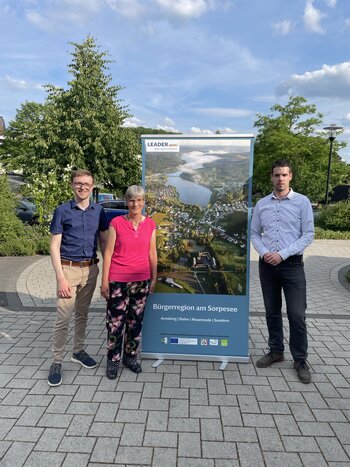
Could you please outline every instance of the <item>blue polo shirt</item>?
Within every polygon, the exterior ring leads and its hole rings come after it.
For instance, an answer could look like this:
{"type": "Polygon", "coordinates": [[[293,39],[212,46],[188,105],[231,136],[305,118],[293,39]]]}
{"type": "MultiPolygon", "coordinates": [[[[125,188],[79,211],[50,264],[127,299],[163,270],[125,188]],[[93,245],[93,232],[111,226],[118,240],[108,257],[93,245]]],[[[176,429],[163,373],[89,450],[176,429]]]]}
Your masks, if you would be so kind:
{"type": "Polygon", "coordinates": [[[90,203],[88,208],[85,211],[78,207],[74,199],[57,207],[54,213],[50,228],[51,234],[62,234],[62,239],[60,251],[61,253],[61,258],[73,261],[81,261],[88,258],[96,258],[98,232],[108,230],[108,224],[104,210],[99,204],[94,203],[90,203]]]}

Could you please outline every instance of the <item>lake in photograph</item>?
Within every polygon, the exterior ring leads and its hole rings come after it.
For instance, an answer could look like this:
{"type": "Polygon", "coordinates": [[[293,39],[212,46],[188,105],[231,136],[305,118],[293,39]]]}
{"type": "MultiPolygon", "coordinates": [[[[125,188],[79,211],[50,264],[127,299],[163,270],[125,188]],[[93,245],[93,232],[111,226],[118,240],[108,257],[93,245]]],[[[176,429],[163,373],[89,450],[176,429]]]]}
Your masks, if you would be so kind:
{"type": "Polygon", "coordinates": [[[170,185],[175,187],[178,193],[180,201],[186,204],[190,204],[197,205],[203,208],[207,207],[212,193],[209,189],[205,187],[184,179],[180,177],[182,171],[178,171],[167,175],[167,180],[166,185],[170,185]]]}

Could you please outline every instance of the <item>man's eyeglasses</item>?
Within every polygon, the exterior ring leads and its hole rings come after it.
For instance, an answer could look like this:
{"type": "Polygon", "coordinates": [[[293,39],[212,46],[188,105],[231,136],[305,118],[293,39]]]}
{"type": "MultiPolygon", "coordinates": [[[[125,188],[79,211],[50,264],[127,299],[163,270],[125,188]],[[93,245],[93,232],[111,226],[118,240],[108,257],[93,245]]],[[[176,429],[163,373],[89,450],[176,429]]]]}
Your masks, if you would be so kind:
{"type": "Polygon", "coordinates": [[[78,183],[80,182],[76,183],[74,181],[73,185],[78,188],[83,188],[90,189],[93,185],[86,183],[78,183]]]}

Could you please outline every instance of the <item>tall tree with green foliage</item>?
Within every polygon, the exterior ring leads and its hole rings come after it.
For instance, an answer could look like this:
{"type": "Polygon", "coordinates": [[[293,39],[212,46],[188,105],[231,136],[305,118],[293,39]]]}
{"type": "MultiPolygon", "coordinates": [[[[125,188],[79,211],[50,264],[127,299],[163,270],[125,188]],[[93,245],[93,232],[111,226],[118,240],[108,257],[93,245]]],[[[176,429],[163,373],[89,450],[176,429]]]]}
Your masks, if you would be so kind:
{"type": "Polygon", "coordinates": [[[107,57],[107,52],[100,52],[94,37],[88,36],[82,44],[73,43],[72,62],[67,66],[73,78],[68,83],[67,89],[46,85],[48,95],[44,104],[26,102],[18,112],[15,121],[10,123],[4,144],[1,150],[2,155],[1,160],[8,166],[21,167],[27,176],[40,174],[44,175],[54,170],[59,178],[67,166],[72,167],[87,168],[93,172],[97,183],[111,190],[121,192],[130,184],[139,183],[141,176],[138,142],[131,130],[122,126],[125,120],[130,114],[119,98],[120,86],[111,85],[112,78],[108,71],[110,61],[107,57]]]}
{"type": "Polygon", "coordinates": [[[6,136],[0,149],[0,160],[8,169],[22,170],[25,176],[29,176],[34,173],[46,173],[54,164],[54,159],[48,160],[47,149],[47,143],[43,138],[43,127],[45,123],[45,117],[48,110],[48,105],[27,101],[21,105],[21,109],[17,110],[16,119],[10,123],[5,133],[6,136]]]}
{"type": "MultiPolygon", "coordinates": [[[[327,136],[320,136],[313,133],[322,125],[322,116],[313,104],[308,104],[305,98],[298,96],[291,96],[285,107],[277,104],[270,108],[273,113],[265,116],[259,114],[255,126],[258,130],[254,150],[254,168],[253,185],[254,193],[261,195],[266,195],[271,191],[270,172],[273,161],[277,159],[290,159],[293,169],[293,180],[292,185],[294,190],[306,194],[314,203],[324,200],[327,173],[329,150],[329,142],[327,136]]],[[[350,166],[343,162],[339,156],[337,151],[346,144],[335,141],[333,146],[331,180],[330,188],[349,180],[350,166]]]]}

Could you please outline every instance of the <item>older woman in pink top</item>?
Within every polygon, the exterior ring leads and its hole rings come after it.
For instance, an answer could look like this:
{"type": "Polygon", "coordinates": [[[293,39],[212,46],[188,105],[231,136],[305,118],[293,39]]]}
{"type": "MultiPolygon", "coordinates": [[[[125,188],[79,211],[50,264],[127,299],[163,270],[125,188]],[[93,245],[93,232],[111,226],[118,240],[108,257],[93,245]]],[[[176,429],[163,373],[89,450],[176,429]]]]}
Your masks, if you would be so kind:
{"type": "Polygon", "coordinates": [[[157,274],[156,225],[152,219],[142,214],[145,203],[145,190],[140,186],[133,185],[127,189],[125,196],[129,211],[127,215],[114,218],[110,224],[107,244],[104,255],[101,290],[101,294],[107,301],[106,325],[108,333],[107,342],[107,365],[106,374],[109,379],[113,379],[117,377],[124,339],[123,364],[135,373],[139,373],[143,370],[137,360],[137,352],[141,336],[143,316],[147,296],[154,291],[157,274]]]}

